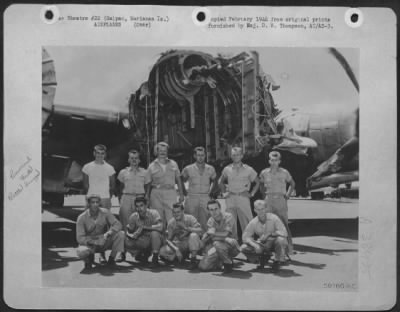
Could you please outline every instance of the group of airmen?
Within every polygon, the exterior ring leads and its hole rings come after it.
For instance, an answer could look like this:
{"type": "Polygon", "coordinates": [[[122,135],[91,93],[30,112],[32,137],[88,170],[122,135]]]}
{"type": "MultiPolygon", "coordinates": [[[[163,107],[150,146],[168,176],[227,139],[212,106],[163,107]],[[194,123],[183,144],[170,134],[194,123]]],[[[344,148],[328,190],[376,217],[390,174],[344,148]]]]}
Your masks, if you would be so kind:
{"type": "Polygon", "coordinates": [[[199,269],[203,271],[222,270],[225,274],[233,271],[233,260],[241,251],[251,263],[258,263],[257,268],[263,269],[273,255],[272,270],[278,272],[281,265],[287,262],[293,252],[292,240],[288,224],[288,213],[287,202],[295,186],[294,182],[288,171],[280,167],[280,153],[273,150],[269,155],[270,167],[265,169],[259,174],[250,166],[242,163],[243,153],[241,147],[233,147],[231,151],[232,163],[224,168],[218,181],[215,168],[205,162],[206,156],[204,147],[195,147],[194,152],[195,162],[185,167],[181,172],[176,162],[168,157],[168,144],[160,141],[155,148],[156,159],[145,169],[140,166],[140,153],[136,149],[128,152],[128,166],[120,171],[117,176],[120,187],[116,189],[116,173],[113,167],[105,161],[106,149],[105,145],[95,145],[94,150],[94,160],[82,168],[87,204],[87,209],[78,217],[76,226],[77,254],[85,263],[85,269],[93,269],[95,253],[99,253],[100,262],[110,265],[120,262],[126,261],[128,253],[140,263],[155,267],[160,266],[159,259],[167,264],[182,263],[185,259],[190,258],[189,270],[199,269]],[[111,212],[111,197],[116,194],[120,200],[119,221],[111,212]],[[265,196],[265,200],[256,200],[253,205],[257,217],[253,217],[250,200],[259,189],[265,196]],[[227,207],[222,209],[220,201],[212,198],[216,190],[220,191],[227,207]],[[105,250],[112,250],[107,261],[105,257],[105,250]],[[238,238],[238,225],[241,229],[242,237],[238,238]],[[151,262],[147,259],[152,255],[151,262]]]}

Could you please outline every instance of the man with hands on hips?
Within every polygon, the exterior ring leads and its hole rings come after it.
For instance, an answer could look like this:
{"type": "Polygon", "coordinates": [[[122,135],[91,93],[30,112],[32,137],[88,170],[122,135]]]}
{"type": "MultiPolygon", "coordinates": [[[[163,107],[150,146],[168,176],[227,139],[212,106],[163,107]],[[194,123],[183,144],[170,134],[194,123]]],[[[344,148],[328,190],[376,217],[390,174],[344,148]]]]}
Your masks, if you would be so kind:
{"type": "Polygon", "coordinates": [[[223,169],[219,182],[220,189],[223,194],[227,191],[227,194],[223,196],[226,198],[226,212],[231,213],[235,222],[233,230],[233,237],[238,239],[236,219],[239,219],[242,232],[249,222],[253,217],[251,210],[250,198],[253,197],[258,190],[259,186],[259,180],[256,171],[251,167],[242,163],[243,153],[242,149],[239,147],[232,147],[231,154],[232,163],[223,169]],[[251,189],[251,183],[255,183],[254,187],[251,189]]]}

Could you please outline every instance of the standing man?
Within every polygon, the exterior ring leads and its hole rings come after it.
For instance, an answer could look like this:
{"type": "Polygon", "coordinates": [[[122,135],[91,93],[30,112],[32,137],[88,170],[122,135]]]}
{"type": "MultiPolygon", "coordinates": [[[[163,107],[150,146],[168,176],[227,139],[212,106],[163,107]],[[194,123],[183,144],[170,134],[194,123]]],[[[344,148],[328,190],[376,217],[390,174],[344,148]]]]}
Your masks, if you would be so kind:
{"type": "Polygon", "coordinates": [[[151,183],[147,190],[146,196],[150,201],[150,205],[152,209],[156,209],[159,213],[162,219],[164,229],[167,223],[172,217],[172,206],[177,200],[177,193],[175,189],[175,183],[178,187],[179,197],[179,202],[183,202],[184,198],[182,182],[180,176],[180,171],[176,162],[168,158],[168,144],[164,142],[159,142],[155,148],[157,158],[149,165],[147,174],[148,176],[148,181],[151,183]]]}
{"type": "Polygon", "coordinates": [[[259,266],[257,268],[262,270],[267,262],[272,251],[275,253],[275,261],[273,262],[272,269],[275,272],[279,271],[280,265],[285,259],[286,250],[288,245],[287,240],[287,234],[286,229],[279,217],[272,213],[267,213],[267,209],[263,200],[256,200],[254,206],[257,216],[249,222],[243,234],[243,244],[241,247],[241,252],[252,262],[258,258],[259,262],[259,266]]]}
{"type": "MultiPolygon", "coordinates": [[[[123,230],[126,231],[126,227],[128,223],[129,218],[135,210],[135,199],[138,197],[144,197],[146,192],[145,191],[145,185],[149,183],[147,174],[147,170],[139,166],[140,162],[140,153],[136,150],[130,150],[128,153],[128,162],[130,166],[125,168],[120,171],[117,178],[120,182],[120,195],[121,193],[120,204],[119,217],[123,227],[123,230]]],[[[117,261],[125,261],[125,253],[121,253],[121,258],[117,261]]]]}
{"type": "Polygon", "coordinates": [[[220,188],[222,193],[229,192],[226,196],[226,211],[232,214],[235,222],[235,225],[233,231],[233,237],[238,238],[236,220],[239,219],[242,232],[249,222],[253,217],[251,210],[250,200],[256,193],[259,187],[259,180],[256,171],[251,167],[242,163],[243,153],[241,147],[233,147],[231,151],[231,158],[233,163],[225,167],[222,172],[219,182],[220,188]],[[250,191],[251,185],[254,181],[254,186],[250,191]]]}
{"type": "Polygon", "coordinates": [[[156,267],[159,263],[159,253],[162,243],[162,222],[159,213],[153,209],[148,209],[147,199],[144,197],[136,197],[135,202],[136,212],[133,213],[128,220],[125,243],[125,249],[136,257],[134,259],[140,262],[147,263],[149,255],[153,252],[152,262],[152,266],[156,267]]]}
{"type": "Polygon", "coordinates": [[[269,211],[277,215],[281,219],[285,226],[288,234],[288,241],[289,245],[288,250],[288,254],[293,254],[293,246],[291,233],[288,224],[288,210],[287,201],[290,197],[295,187],[295,183],[290,174],[286,169],[280,167],[281,157],[280,153],[276,151],[269,152],[269,161],[270,167],[263,170],[260,174],[261,188],[261,192],[266,195],[265,200],[269,211]],[[289,184],[288,190],[287,188],[287,184],[289,184]]]}
{"type": "Polygon", "coordinates": [[[216,177],[216,173],[214,167],[205,163],[205,151],[204,147],[196,147],[194,150],[194,157],[196,162],[185,167],[182,171],[182,178],[183,182],[188,181],[189,186],[188,189],[188,195],[185,201],[185,212],[194,216],[200,223],[203,229],[206,230],[208,217],[207,207],[207,203],[210,199],[210,194],[214,187],[216,177]]]}
{"type": "Polygon", "coordinates": [[[84,186],[85,194],[97,194],[101,196],[101,207],[109,209],[111,208],[111,198],[114,193],[115,187],[115,172],[114,168],[105,161],[106,153],[106,146],[99,144],[94,147],[94,161],[91,162],[84,165],[82,169],[83,175],[83,182],[84,186]]]}
{"type": "Polygon", "coordinates": [[[167,228],[168,232],[168,238],[165,245],[160,249],[160,257],[169,261],[173,261],[176,257],[180,262],[187,257],[190,252],[190,270],[196,269],[197,265],[196,257],[201,247],[201,241],[200,237],[203,231],[199,223],[194,216],[184,213],[184,206],[180,203],[173,204],[173,217],[169,220],[167,228]]]}
{"type": "Polygon", "coordinates": [[[79,245],[77,252],[78,258],[85,260],[85,269],[91,269],[94,262],[94,252],[104,252],[105,250],[112,249],[108,260],[108,264],[111,265],[115,264],[115,258],[118,252],[124,252],[124,234],[120,223],[108,209],[100,208],[101,199],[99,195],[87,195],[87,202],[88,208],[78,217],[76,225],[76,238],[79,245]]]}
{"type": "Polygon", "coordinates": [[[223,212],[222,213],[219,201],[215,200],[209,200],[207,207],[211,215],[207,223],[208,228],[207,232],[203,235],[202,240],[206,246],[205,248],[206,252],[199,264],[199,268],[204,271],[216,269],[223,265],[224,273],[230,273],[233,269],[233,263],[232,258],[238,255],[240,251],[237,241],[232,237],[232,233],[235,222],[231,213],[223,212]]]}

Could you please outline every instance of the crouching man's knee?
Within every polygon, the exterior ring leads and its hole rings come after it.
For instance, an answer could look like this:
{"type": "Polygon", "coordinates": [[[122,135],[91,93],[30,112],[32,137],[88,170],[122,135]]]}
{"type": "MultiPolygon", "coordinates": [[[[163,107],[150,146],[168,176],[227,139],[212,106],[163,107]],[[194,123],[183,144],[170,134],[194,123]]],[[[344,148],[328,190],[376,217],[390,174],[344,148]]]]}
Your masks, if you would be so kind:
{"type": "Polygon", "coordinates": [[[165,259],[169,261],[173,261],[175,258],[175,251],[170,248],[169,246],[165,245],[163,246],[162,246],[159,252],[159,255],[165,259]]]}
{"type": "Polygon", "coordinates": [[[245,244],[242,244],[240,247],[240,252],[244,253],[244,254],[248,253],[252,251],[252,249],[249,245],[245,244]]]}
{"type": "Polygon", "coordinates": [[[207,271],[205,269],[205,265],[200,261],[198,265],[199,270],[203,271],[207,271]]]}
{"type": "Polygon", "coordinates": [[[201,260],[198,265],[199,270],[204,271],[209,271],[210,269],[210,265],[206,262],[208,261],[201,260]]]}
{"type": "Polygon", "coordinates": [[[288,243],[287,238],[281,237],[277,237],[275,241],[275,244],[281,247],[287,247],[288,245],[288,243]]]}
{"type": "Polygon", "coordinates": [[[84,259],[88,257],[95,252],[88,247],[83,245],[81,245],[77,248],[76,253],[77,251],[77,255],[80,259],[84,259]]]}
{"type": "Polygon", "coordinates": [[[214,241],[213,243],[213,247],[218,250],[224,247],[225,245],[225,244],[219,241],[214,241]]]}

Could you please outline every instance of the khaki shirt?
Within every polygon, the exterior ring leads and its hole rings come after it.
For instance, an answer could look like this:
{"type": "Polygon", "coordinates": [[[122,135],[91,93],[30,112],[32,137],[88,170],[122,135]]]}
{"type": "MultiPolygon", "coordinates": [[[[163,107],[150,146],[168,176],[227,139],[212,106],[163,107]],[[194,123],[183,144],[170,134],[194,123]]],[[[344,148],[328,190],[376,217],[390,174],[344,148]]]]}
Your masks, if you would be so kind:
{"type": "MultiPolygon", "coordinates": [[[[176,234],[174,240],[181,240],[185,239],[186,234],[184,231],[177,229],[177,225],[178,221],[177,222],[175,218],[171,218],[168,223],[167,227],[168,233],[170,236],[175,230],[176,234]]],[[[200,224],[194,216],[186,214],[185,213],[182,221],[183,223],[186,227],[197,228],[201,228],[200,224]]]]}
{"type": "Polygon", "coordinates": [[[89,209],[86,210],[81,214],[78,217],[76,225],[76,236],[77,242],[81,245],[85,245],[93,240],[97,239],[97,238],[105,233],[110,229],[114,232],[122,231],[122,225],[108,209],[100,208],[98,214],[96,218],[92,217],[89,209]]]}
{"type": "Polygon", "coordinates": [[[286,169],[282,168],[278,168],[277,172],[274,174],[272,173],[270,168],[265,168],[260,174],[260,180],[265,186],[266,190],[266,194],[273,193],[285,194],[286,192],[286,187],[287,183],[291,182],[292,178],[290,174],[286,169]]]}
{"type": "Polygon", "coordinates": [[[251,183],[254,182],[257,177],[256,171],[251,167],[245,164],[241,164],[238,168],[234,168],[233,164],[230,164],[223,169],[221,177],[227,179],[227,191],[231,192],[238,193],[250,190],[251,183]]]}
{"type": "Polygon", "coordinates": [[[157,224],[161,224],[162,221],[160,216],[157,210],[153,209],[147,209],[146,211],[146,215],[144,219],[141,219],[138,212],[134,212],[129,218],[127,228],[128,226],[131,231],[134,231],[141,226],[152,226],[157,224]]]}
{"type": "Polygon", "coordinates": [[[175,188],[175,178],[180,176],[180,172],[177,164],[174,160],[168,159],[167,160],[165,171],[164,171],[159,162],[156,158],[149,166],[147,172],[147,181],[151,182],[153,187],[157,188],[158,187],[165,187],[175,188]]]}
{"type": "Polygon", "coordinates": [[[265,234],[267,235],[276,234],[280,236],[287,237],[287,232],[285,227],[281,220],[276,215],[271,213],[267,213],[267,219],[264,224],[259,220],[258,216],[254,218],[249,222],[244,231],[242,236],[243,242],[248,238],[254,239],[254,235],[260,237],[265,234]]]}
{"type": "Polygon", "coordinates": [[[208,194],[210,190],[211,181],[216,178],[216,173],[214,167],[210,165],[206,164],[203,172],[201,173],[199,168],[196,163],[194,163],[185,167],[182,171],[182,177],[188,180],[189,184],[188,193],[191,194],[208,194]]]}
{"type": "Polygon", "coordinates": [[[145,192],[144,185],[150,182],[149,178],[145,169],[140,167],[136,170],[130,167],[128,167],[121,170],[118,175],[118,180],[124,184],[123,193],[134,194],[144,194],[145,192]]]}
{"type": "Polygon", "coordinates": [[[226,212],[222,212],[222,218],[219,222],[217,221],[212,217],[210,217],[207,223],[208,230],[213,229],[217,232],[224,232],[226,231],[230,233],[227,237],[232,237],[232,233],[235,223],[235,221],[232,215],[232,214],[226,212]]]}

